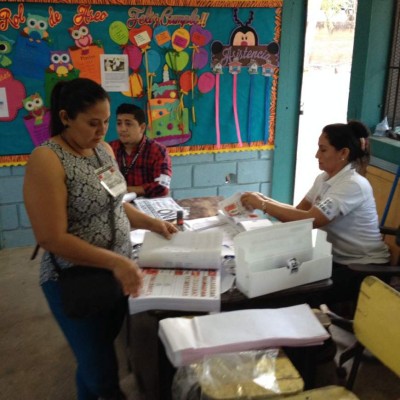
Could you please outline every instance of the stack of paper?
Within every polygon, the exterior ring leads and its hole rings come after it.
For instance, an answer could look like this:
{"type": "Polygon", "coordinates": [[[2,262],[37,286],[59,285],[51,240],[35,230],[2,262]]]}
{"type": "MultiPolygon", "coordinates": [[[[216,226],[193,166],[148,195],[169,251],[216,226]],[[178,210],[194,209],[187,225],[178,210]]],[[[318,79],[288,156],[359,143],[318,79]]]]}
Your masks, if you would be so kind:
{"type": "Polygon", "coordinates": [[[223,225],[228,223],[217,215],[215,216],[187,220],[184,222],[184,226],[189,230],[194,231],[199,231],[209,229],[214,227],[223,225]]]}
{"type": "Polygon", "coordinates": [[[131,314],[149,310],[174,310],[200,312],[220,311],[221,275],[220,271],[221,265],[222,239],[222,232],[178,232],[169,240],[156,233],[145,231],[143,243],[139,251],[138,263],[143,270],[144,278],[144,283],[142,291],[139,297],[129,299],[129,308],[131,314]]]}
{"type": "Polygon", "coordinates": [[[130,314],[151,310],[174,310],[200,312],[214,312],[220,310],[220,271],[216,270],[186,270],[164,269],[155,269],[147,268],[143,270],[144,276],[144,282],[142,292],[140,296],[136,298],[129,297],[129,306],[130,314]]]}
{"type": "Polygon", "coordinates": [[[173,235],[171,239],[167,239],[158,234],[151,232],[146,232],[144,236],[143,244],[140,250],[138,263],[141,267],[164,268],[201,269],[219,269],[221,261],[222,239],[222,232],[188,232],[179,232],[173,235]]]}
{"type": "Polygon", "coordinates": [[[169,197],[163,197],[159,198],[154,198],[150,199],[146,198],[137,198],[133,201],[138,209],[146,214],[159,219],[166,220],[175,220],[177,213],[179,210],[183,211],[183,208],[177,204],[173,198],[169,197]]]}
{"type": "Polygon", "coordinates": [[[273,226],[273,223],[269,219],[261,217],[255,214],[250,215],[244,215],[233,217],[229,217],[219,213],[219,217],[223,220],[226,220],[230,224],[236,227],[238,233],[246,231],[249,231],[262,228],[273,226]]]}
{"type": "Polygon", "coordinates": [[[203,356],[213,354],[259,349],[268,347],[291,346],[304,346],[320,344],[329,337],[328,333],[317,319],[308,305],[304,304],[295,306],[277,309],[242,310],[218,314],[195,317],[191,319],[183,318],[168,318],[160,321],[159,328],[159,336],[164,345],[168,357],[172,364],[177,367],[187,365],[201,360],[203,356]]]}

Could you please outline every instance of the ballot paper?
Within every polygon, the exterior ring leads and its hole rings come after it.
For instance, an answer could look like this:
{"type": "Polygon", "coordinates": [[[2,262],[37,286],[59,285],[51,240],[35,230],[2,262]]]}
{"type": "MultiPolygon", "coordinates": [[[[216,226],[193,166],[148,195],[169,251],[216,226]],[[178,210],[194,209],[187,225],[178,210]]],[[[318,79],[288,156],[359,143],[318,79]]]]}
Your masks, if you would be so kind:
{"type": "Polygon", "coordinates": [[[174,199],[170,197],[166,197],[154,198],[150,199],[141,197],[134,200],[134,204],[138,209],[146,214],[159,219],[170,221],[176,219],[177,211],[185,211],[182,207],[178,205],[174,199]]]}
{"type": "Polygon", "coordinates": [[[153,232],[145,232],[143,244],[140,250],[138,263],[142,267],[161,268],[204,269],[219,269],[221,264],[222,236],[222,232],[205,232],[207,231],[197,232],[185,231],[173,234],[171,238],[167,239],[160,235],[153,232]]]}
{"type": "Polygon", "coordinates": [[[292,346],[306,346],[322,344],[324,340],[329,339],[329,334],[316,317],[310,307],[306,303],[294,306],[275,309],[256,309],[235,311],[195,317],[190,319],[181,317],[162,319],[159,324],[159,336],[164,346],[170,362],[176,367],[183,366],[200,361],[206,355],[259,349],[269,347],[292,346]]]}
{"type": "Polygon", "coordinates": [[[174,310],[198,312],[216,312],[220,310],[220,297],[221,287],[219,270],[192,270],[170,269],[143,268],[143,286],[140,296],[135,298],[129,297],[129,308],[130,314],[133,314],[149,310],[174,310]]]}

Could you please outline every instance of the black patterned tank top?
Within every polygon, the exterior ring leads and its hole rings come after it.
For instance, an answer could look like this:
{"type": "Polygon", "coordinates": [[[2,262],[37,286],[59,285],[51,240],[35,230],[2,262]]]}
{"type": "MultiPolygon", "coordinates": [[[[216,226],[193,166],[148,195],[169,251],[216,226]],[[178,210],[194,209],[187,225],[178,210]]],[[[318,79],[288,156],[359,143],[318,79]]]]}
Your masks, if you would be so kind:
{"type": "MultiPolygon", "coordinates": [[[[95,170],[100,167],[98,158],[94,155],[90,157],[77,156],[67,151],[55,142],[48,141],[42,144],[54,151],[59,158],[64,168],[66,176],[66,183],[68,196],[67,200],[68,232],[96,246],[109,248],[112,240],[112,234],[109,217],[110,213],[110,196],[96,175],[95,170]]],[[[122,205],[122,194],[113,200],[115,227],[115,241],[113,251],[131,258],[132,248],[130,240],[130,224],[122,205]]],[[[45,252],[41,261],[40,284],[50,279],[57,279],[57,275],[51,262],[48,252],[45,252]]],[[[102,165],[113,164],[119,169],[114,159],[108,154],[103,145],[99,144],[97,150],[102,165]]],[[[71,267],[72,263],[56,256],[58,262],[62,268],[71,267]]]]}

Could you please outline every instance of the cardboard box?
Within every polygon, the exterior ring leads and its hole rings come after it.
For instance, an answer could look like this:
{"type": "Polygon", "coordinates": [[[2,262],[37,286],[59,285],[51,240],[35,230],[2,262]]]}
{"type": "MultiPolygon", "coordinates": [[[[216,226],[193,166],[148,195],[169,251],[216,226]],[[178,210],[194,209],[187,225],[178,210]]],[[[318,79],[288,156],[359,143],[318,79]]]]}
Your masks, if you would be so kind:
{"type": "Polygon", "coordinates": [[[236,266],[236,284],[239,290],[250,298],[329,278],[332,272],[332,264],[331,245],[326,239],[326,232],[312,229],[313,218],[305,220],[283,223],[277,223],[272,226],[238,234],[234,239],[236,266]]]}

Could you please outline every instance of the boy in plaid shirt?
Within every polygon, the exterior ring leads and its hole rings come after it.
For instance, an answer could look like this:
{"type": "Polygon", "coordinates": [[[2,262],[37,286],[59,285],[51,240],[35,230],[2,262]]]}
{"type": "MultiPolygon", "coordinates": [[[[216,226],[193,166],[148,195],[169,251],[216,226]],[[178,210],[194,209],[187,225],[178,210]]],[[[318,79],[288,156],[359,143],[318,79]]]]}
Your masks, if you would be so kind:
{"type": "Polygon", "coordinates": [[[145,133],[146,129],[145,114],[143,110],[134,104],[123,103],[116,109],[117,119],[117,132],[120,139],[110,142],[120,169],[126,180],[128,188],[128,192],[134,192],[139,196],[144,196],[149,198],[165,196],[169,194],[169,190],[172,173],[171,160],[169,155],[165,146],[153,140],[146,137],[145,133]]]}

